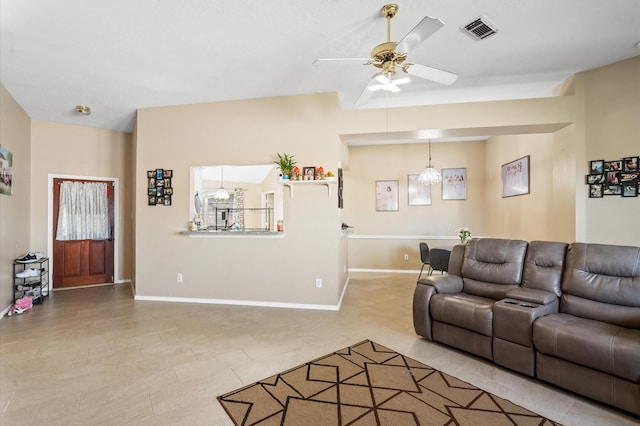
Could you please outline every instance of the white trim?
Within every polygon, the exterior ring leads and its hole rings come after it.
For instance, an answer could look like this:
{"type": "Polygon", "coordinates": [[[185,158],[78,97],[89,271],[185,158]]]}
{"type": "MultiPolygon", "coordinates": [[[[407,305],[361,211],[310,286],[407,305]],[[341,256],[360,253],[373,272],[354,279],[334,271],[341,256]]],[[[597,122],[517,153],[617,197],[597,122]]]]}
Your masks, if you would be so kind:
{"type": "Polygon", "coordinates": [[[348,239],[372,239],[395,240],[452,240],[459,241],[459,237],[455,236],[446,236],[406,235],[367,235],[349,234],[348,239]]]}
{"type": "Polygon", "coordinates": [[[351,268],[350,267],[349,272],[366,272],[387,273],[400,273],[413,274],[417,274],[421,271],[417,270],[406,270],[384,269],[379,269],[357,268],[351,268]]]}
{"type": "Polygon", "coordinates": [[[284,232],[250,231],[180,231],[180,235],[185,235],[191,238],[215,238],[219,239],[228,238],[244,239],[242,238],[253,239],[260,238],[261,239],[267,238],[280,239],[284,238],[284,232]]]}
{"type": "Polygon", "coordinates": [[[115,177],[107,177],[87,176],[75,175],[53,174],[48,174],[48,186],[47,233],[47,248],[48,256],[51,260],[49,267],[49,279],[53,283],[53,268],[54,270],[53,260],[53,179],[68,179],[85,180],[89,181],[93,180],[108,181],[112,182],[114,186],[114,232],[113,239],[114,249],[113,253],[114,259],[114,269],[113,274],[115,282],[119,274],[119,253],[120,233],[119,220],[120,216],[119,211],[119,178],[115,177]]]}
{"type": "Polygon", "coordinates": [[[6,315],[9,311],[13,305],[13,303],[12,302],[9,306],[2,311],[0,313],[0,319],[6,316],[6,315]]]}
{"type": "Polygon", "coordinates": [[[222,299],[209,299],[195,298],[173,297],[151,296],[134,295],[134,300],[186,303],[214,304],[227,305],[252,306],[281,308],[315,310],[320,310],[339,311],[349,283],[349,276],[347,278],[337,305],[331,305],[306,304],[294,303],[273,302],[259,301],[236,300],[222,299]]]}
{"type": "Polygon", "coordinates": [[[227,305],[253,306],[298,309],[315,310],[325,310],[338,311],[340,307],[339,304],[335,305],[302,304],[298,303],[269,302],[263,301],[234,300],[224,299],[211,299],[195,298],[173,297],[151,296],[136,295],[133,300],[148,301],[173,302],[186,303],[214,304],[227,305]]]}
{"type": "Polygon", "coordinates": [[[340,310],[343,299],[346,292],[347,286],[348,288],[349,280],[350,278],[347,276],[344,287],[338,302],[338,309],[336,310],[340,310]]]}

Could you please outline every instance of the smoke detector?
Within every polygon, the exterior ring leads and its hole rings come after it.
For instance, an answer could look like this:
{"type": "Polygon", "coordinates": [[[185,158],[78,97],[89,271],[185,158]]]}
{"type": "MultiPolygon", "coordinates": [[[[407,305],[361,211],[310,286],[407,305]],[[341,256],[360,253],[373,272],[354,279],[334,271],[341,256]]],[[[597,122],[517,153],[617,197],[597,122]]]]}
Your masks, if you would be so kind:
{"type": "Polygon", "coordinates": [[[492,22],[486,16],[482,15],[477,18],[468,24],[461,27],[459,29],[472,38],[477,41],[485,39],[495,34],[499,31],[499,27],[492,22]]]}

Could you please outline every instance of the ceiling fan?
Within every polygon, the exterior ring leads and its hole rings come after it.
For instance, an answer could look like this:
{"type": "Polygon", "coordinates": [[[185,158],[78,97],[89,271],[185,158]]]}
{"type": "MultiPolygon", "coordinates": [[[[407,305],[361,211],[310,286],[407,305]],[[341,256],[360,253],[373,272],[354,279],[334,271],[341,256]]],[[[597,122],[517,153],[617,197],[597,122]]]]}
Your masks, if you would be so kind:
{"type": "Polygon", "coordinates": [[[380,90],[392,92],[399,92],[398,86],[407,83],[411,80],[407,77],[393,79],[398,68],[407,74],[446,85],[452,84],[458,79],[458,74],[406,61],[409,52],[445,25],[437,18],[426,16],[399,42],[391,42],[391,20],[396,14],[398,10],[398,4],[391,3],[382,7],[381,13],[387,20],[387,41],[374,47],[369,58],[340,58],[316,59],[314,63],[329,61],[359,61],[366,65],[373,65],[382,70],[373,76],[357,100],[355,104],[364,104],[374,92],[380,90]]]}

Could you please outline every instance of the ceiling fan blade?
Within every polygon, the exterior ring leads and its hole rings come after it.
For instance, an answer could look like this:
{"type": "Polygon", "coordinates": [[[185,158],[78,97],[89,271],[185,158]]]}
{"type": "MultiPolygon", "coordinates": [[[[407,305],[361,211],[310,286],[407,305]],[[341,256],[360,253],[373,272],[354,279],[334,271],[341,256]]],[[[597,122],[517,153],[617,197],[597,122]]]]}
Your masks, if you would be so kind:
{"type": "Polygon", "coordinates": [[[427,38],[444,26],[444,24],[440,19],[428,16],[426,16],[398,43],[395,49],[398,52],[407,53],[421,43],[427,38]]]}
{"type": "Polygon", "coordinates": [[[459,75],[454,73],[422,65],[409,63],[403,66],[403,71],[411,75],[412,75],[446,85],[451,85],[458,79],[459,75]]]}
{"type": "Polygon", "coordinates": [[[371,58],[321,58],[313,60],[313,65],[319,65],[323,63],[328,63],[349,62],[358,62],[364,65],[369,65],[372,63],[371,58]]]}

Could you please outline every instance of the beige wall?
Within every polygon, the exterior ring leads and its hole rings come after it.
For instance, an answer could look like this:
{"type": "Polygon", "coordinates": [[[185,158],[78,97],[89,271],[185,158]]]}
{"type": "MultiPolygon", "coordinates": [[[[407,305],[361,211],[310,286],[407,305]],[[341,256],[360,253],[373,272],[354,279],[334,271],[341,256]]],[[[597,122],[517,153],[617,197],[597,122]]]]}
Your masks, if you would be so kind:
{"type": "Polygon", "coordinates": [[[50,174],[88,177],[119,178],[119,220],[117,225],[120,230],[117,243],[119,255],[117,261],[119,265],[118,275],[114,277],[116,282],[132,278],[132,217],[131,152],[131,134],[49,122],[37,120],[31,120],[32,167],[31,218],[31,246],[40,251],[47,252],[48,238],[52,230],[48,228],[48,178],[50,174]]]}
{"type": "MultiPolygon", "coordinates": [[[[528,240],[546,240],[572,242],[575,234],[574,183],[575,167],[572,163],[572,149],[567,145],[571,142],[553,134],[535,134],[531,135],[497,136],[490,139],[487,144],[486,157],[486,235],[499,238],[510,238],[528,240]],[[529,186],[530,194],[502,198],[502,187],[501,166],[524,156],[529,156],[530,181],[529,186]]],[[[566,132],[564,129],[557,133],[566,132]]]]}
{"type": "Polygon", "coordinates": [[[418,248],[419,242],[426,241],[432,247],[449,247],[456,243],[455,229],[468,225],[476,235],[484,235],[485,207],[485,141],[452,143],[432,143],[432,162],[435,168],[467,168],[467,200],[441,200],[441,185],[431,186],[431,206],[408,206],[408,174],[419,174],[428,163],[428,146],[424,143],[394,145],[354,146],[350,148],[350,168],[345,172],[344,219],[347,224],[356,228],[349,239],[350,255],[349,264],[352,269],[405,269],[414,270],[421,267],[418,248]],[[385,212],[375,211],[375,184],[376,180],[397,180],[399,184],[399,211],[385,212]],[[404,254],[409,254],[409,260],[404,262],[404,254]]]}
{"type": "Polygon", "coordinates": [[[0,195],[0,312],[8,307],[13,301],[13,270],[12,266],[13,260],[31,250],[30,240],[31,182],[31,164],[30,119],[4,87],[0,84],[0,146],[13,153],[13,195],[0,195]]]}
{"type": "Polygon", "coordinates": [[[138,111],[136,175],[142,176],[148,170],[158,168],[172,169],[174,190],[173,207],[147,207],[145,181],[138,179],[136,203],[136,293],[138,298],[193,298],[237,302],[241,301],[333,306],[337,304],[346,280],[346,256],[339,257],[342,238],[336,186],[330,194],[326,186],[306,185],[293,187],[293,198],[288,189],[284,190],[284,210],[285,232],[283,238],[191,238],[182,234],[191,218],[193,195],[190,190],[190,166],[227,164],[232,165],[268,164],[275,160],[277,152],[293,154],[302,166],[322,165],[327,170],[336,170],[340,160],[341,147],[336,126],[338,110],[338,96],[324,94],[145,109],[138,111]],[[315,278],[323,279],[323,288],[315,289],[315,278]],[[176,283],[177,273],[183,273],[183,283],[176,283]]]}
{"type": "MultiPolygon", "coordinates": [[[[579,173],[584,183],[584,175],[588,173],[588,160],[615,160],[623,157],[640,155],[640,56],[634,58],[577,75],[577,78],[584,89],[584,119],[577,124],[584,127],[586,159],[578,164],[579,173]]],[[[637,226],[640,215],[640,198],[623,198],[619,196],[607,196],[597,199],[588,199],[588,185],[581,184],[577,189],[579,195],[585,199],[585,231],[581,241],[634,245],[640,245],[640,226],[637,226]]]]}

